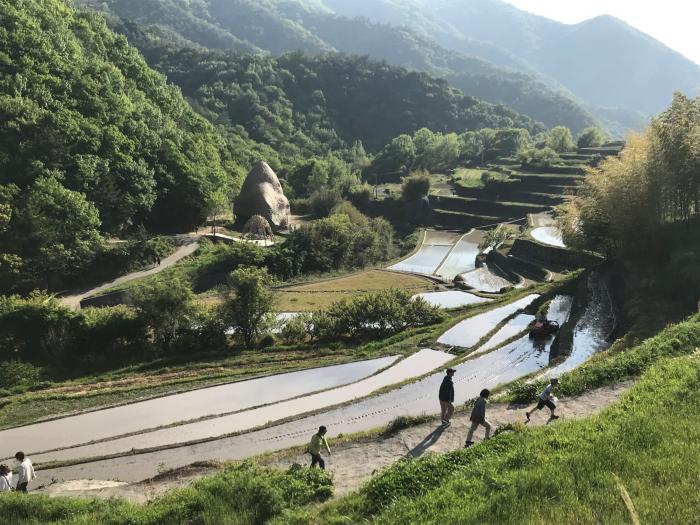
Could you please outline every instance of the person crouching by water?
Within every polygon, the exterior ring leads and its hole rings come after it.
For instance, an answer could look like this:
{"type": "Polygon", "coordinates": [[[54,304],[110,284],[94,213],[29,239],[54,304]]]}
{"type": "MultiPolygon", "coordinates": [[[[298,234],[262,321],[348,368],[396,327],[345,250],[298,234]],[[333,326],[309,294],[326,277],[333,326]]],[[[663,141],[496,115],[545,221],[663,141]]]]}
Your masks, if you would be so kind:
{"type": "Polygon", "coordinates": [[[536,410],[540,410],[546,406],[550,409],[550,419],[552,420],[560,418],[555,413],[556,406],[554,402],[556,399],[552,392],[559,382],[557,378],[552,378],[548,385],[539,396],[537,405],[531,410],[526,412],[526,419],[529,423],[531,414],[536,410]]]}
{"type": "Polygon", "coordinates": [[[441,416],[443,426],[450,426],[450,420],[454,412],[454,387],[452,378],[456,370],[451,368],[448,368],[439,390],[439,397],[441,408],[441,416]]]}
{"type": "Polygon", "coordinates": [[[12,490],[12,473],[7,465],[3,464],[4,465],[0,465],[0,492],[8,492],[12,490]]]}
{"type": "Polygon", "coordinates": [[[15,453],[15,459],[19,462],[17,482],[16,491],[19,492],[27,493],[27,489],[28,483],[35,479],[36,475],[31,461],[22,451],[15,453]]]}
{"type": "Polygon", "coordinates": [[[466,438],[465,447],[468,448],[475,443],[472,441],[473,435],[479,425],[486,427],[485,428],[485,440],[489,440],[492,427],[490,423],[486,418],[486,409],[487,401],[490,395],[490,391],[487,389],[483,389],[480,393],[480,397],[476,400],[470,416],[471,425],[466,438]]]}
{"type": "Polygon", "coordinates": [[[308,451],[312,458],[311,467],[315,467],[318,464],[321,469],[325,469],[325,463],[321,455],[321,446],[324,446],[329,456],[331,455],[330,449],[325,437],[327,430],[325,426],[320,426],[318,432],[312,437],[308,447],[308,451]]]}

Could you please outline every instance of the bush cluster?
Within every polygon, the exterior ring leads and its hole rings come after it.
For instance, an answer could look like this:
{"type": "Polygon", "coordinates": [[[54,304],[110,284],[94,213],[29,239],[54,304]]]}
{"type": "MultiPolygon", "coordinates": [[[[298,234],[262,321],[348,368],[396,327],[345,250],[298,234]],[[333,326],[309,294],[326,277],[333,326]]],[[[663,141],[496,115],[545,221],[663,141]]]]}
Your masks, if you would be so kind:
{"type": "Polygon", "coordinates": [[[363,339],[387,337],[407,329],[435,324],[444,319],[444,314],[440,309],[419,298],[412,300],[410,294],[403,290],[393,289],[360,296],[350,300],[344,300],[336,303],[327,309],[300,315],[286,323],[282,331],[282,338],[290,344],[304,341],[307,337],[319,341],[329,341],[344,338],[359,338],[363,339]]]}

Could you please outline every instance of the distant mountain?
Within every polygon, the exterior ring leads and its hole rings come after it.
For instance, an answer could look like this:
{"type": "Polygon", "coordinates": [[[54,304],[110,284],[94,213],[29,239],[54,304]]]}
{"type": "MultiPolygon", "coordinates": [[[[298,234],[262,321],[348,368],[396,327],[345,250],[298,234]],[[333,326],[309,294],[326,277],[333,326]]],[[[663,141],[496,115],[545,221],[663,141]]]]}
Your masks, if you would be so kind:
{"type": "MultiPolygon", "coordinates": [[[[472,41],[470,45],[484,57],[479,58],[445,48],[426,35],[407,28],[374,23],[366,18],[350,18],[338,16],[320,0],[203,0],[188,3],[177,0],[80,0],[85,4],[105,10],[152,30],[171,33],[172,37],[186,40],[208,48],[229,49],[263,49],[275,54],[298,50],[309,53],[341,52],[371,56],[398,65],[444,78],[467,94],[495,104],[502,104],[551,126],[565,124],[576,131],[595,123],[594,117],[564,91],[551,88],[533,75],[494,65],[489,59],[496,60],[504,65],[526,70],[524,63],[510,53],[490,44],[472,41]]],[[[461,40],[456,29],[453,38],[461,40]]],[[[439,24],[432,28],[437,31],[439,24]]]]}
{"type": "Polygon", "coordinates": [[[591,105],[609,108],[600,112],[601,116],[616,114],[625,118],[638,118],[637,111],[649,114],[659,112],[670,103],[673,92],[679,90],[691,95],[697,95],[700,85],[700,67],[660,42],[613,17],[604,16],[573,25],[564,24],[528,13],[499,0],[323,0],[325,6],[338,14],[349,16],[365,16],[374,21],[406,26],[423,35],[430,34],[442,45],[459,52],[473,54],[497,63],[530,72],[534,71],[554,80],[591,105]],[[475,41],[501,50],[501,56],[476,45],[475,41]],[[626,110],[626,114],[610,111],[611,107],[626,110]],[[519,62],[508,59],[509,55],[518,56],[519,62]]]}

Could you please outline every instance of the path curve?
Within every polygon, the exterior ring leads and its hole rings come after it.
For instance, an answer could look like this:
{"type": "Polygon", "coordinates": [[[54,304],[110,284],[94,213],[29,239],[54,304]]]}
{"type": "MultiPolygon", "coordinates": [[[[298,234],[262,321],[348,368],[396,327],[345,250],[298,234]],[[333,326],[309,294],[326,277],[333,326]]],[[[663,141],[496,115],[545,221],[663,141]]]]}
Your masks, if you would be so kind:
{"type": "Polygon", "coordinates": [[[58,301],[63,305],[75,310],[80,309],[80,302],[85,299],[92,296],[97,295],[115,286],[123,284],[144,277],[156,274],[172,266],[182,259],[190,255],[196,251],[199,246],[198,236],[191,235],[183,237],[184,245],[180,246],[170,255],[161,261],[161,265],[144,270],[130,273],[87,290],[83,290],[58,298],[58,301]]]}

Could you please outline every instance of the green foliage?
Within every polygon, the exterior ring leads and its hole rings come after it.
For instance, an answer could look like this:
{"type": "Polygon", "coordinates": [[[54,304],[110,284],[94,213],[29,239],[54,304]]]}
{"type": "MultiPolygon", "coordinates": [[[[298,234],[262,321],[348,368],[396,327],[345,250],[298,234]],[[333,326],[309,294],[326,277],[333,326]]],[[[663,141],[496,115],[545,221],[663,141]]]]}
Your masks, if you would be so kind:
{"type": "Polygon", "coordinates": [[[120,499],[102,500],[84,500],[66,497],[52,498],[42,495],[35,495],[29,498],[9,493],[0,503],[0,509],[6,517],[14,523],[60,523],[64,525],[94,525],[108,523],[115,525],[126,525],[136,523],[141,525],[208,524],[234,523],[238,525],[256,525],[264,523],[288,510],[326,500],[332,495],[332,480],[325,471],[294,466],[286,471],[260,467],[245,463],[193,482],[190,487],[174,490],[144,505],[130,504],[120,499]]]}
{"type": "Polygon", "coordinates": [[[444,319],[444,314],[440,309],[429,304],[421,298],[411,301],[411,294],[403,290],[388,290],[359,296],[351,300],[344,300],[336,303],[326,310],[314,313],[304,321],[308,323],[307,332],[313,333],[316,339],[330,341],[344,337],[383,338],[411,328],[436,324],[444,319]]]}
{"type": "Polygon", "coordinates": [[[0,388],[11,388],[19,386],[32,386],[39,381],[41,374],[41,370],[32,364],[16,360],[0,362],[0,388]]]}
{"type": "Polygon", "coordinates": [[[500,227],[488,231],[486,235],[479,245],[479,250],[484,250],[490,247],[496,247],[504,242],[513,238],[514,236],[513,231],[505,227],[500,227]]]}
{"type": "Polygon", "coordinates": [[[80,321],[78,314],[62,306],[49,294],[36,291],[29,294],[27,298],[16,296],[0,296],[0,349],[2,360],[18,359],[31,362],[38,362],[61,359],[72,347],[80,321]]]}
{"type": "Polygon", "coordinates": [[[638,260],[649,260],[652,253],[658,253],[660,258],[665,248],[664,228],[667,224],[686,222],[698,215],[700,198],[700,144],[697,139],[700,132],[700,99],[689,99],[677,93],[670,108],[654,119],[646,134],[631,137],[620,156],[607,159],[589,173],[577,197],[564,208],[562,224],[567,244],[638,260]]]}
{"type": "Polygon", "coordinates": [[[394,255],[393,238],[393,227],[383,218],[369,219],[363,216],[359,222],[352,222],[361,218],[354,212],[350,214],[342,212],[303,225],[289,235],[287,242],[268,252],[267,266],[273,274],[282,279],[287,279],[301,274],[318,273],[326,273],[343,269],[361,268],[382,261],[388,260],[394,255]]]}
{"type": "Polygon", "coordinates": [[[228,327],[232,328],[241,335],[246,346],[250,348],[253,343],[270,323],[270,318],[273,312],[274,304],[274,297],[268,288],[271,281],[266,268],[241,267],[231,273],[227,281],[226,298],[221,307],[221,315],[228,327]]]}
{"type": "Polygon", "coordinates": [[[165,348],[169,347],[176,337],[179,330],[186,329],[191,326],[191,319],[195,312],[194,296],[190,284],[184,280],[178,278],[166,279],[156,278],[130,290],[130,301],[137,309],[141,318],[153,332],[155,341],[165,348]]]}
{"type": "Polygon", "coordinates": [[[518,151],[518,160],[524,165],[539,168],[550,167],[560,160],[559,156],[555,150],[549,147],[545,147],[541,149],[535,148],[528,148],[518,151]]]}
{"type": "Polygon", "coordinates": [[[596,126],[585,128],[580,134],[577,139],[577,148],[589,148],[602,146],[608,139],[608,137],[604,130],[596,126]]]}
{"type": "Polygon", "coordinates": [[[414,203],[429,195],[431,184],[430,175],[426,172],[413,172],[410,176],[403,179],[402,186],[402,198],[409,203],[414,203]]]}
{"type": "Polygon", "coordinates": [[[576,148],[570,128],[563,126],[557,126],[548,131],[546,138],[546,146],[558,153],[562,153],[572,151],[576,148]]]}
{"type": "Polygon", "coordinates": [[[1,280],[6,289],[21,284],[24,289],[37,285],[59,287],[66,280],[79,275],[100,247],[100,233],[121,234],[139,224],[165,229],[188,229],[205,218],[207,201],[216,188],[227,184],[227,172],[239,176],[227,145],[204,119],[195,114],[176,89],[168,86],[162,76],[152,71],[124,37],[113,34],[99,15],[75,11],[59,0],[3,0],[0,4],[0,45],[5,59],[0,61],[0,199],[1,280]]]}
{"type": "Polygon", "coordinates": [[[75,360],[80,358],[103,359],[117,358],[143,349],[148,341],[144,322],[132,308],[125,306],[108,307],[96,309],[90,308],[75,312],[61,305],[51,296],[42,292],[32,292],[27,298],[16,296],[0,297],[0,360],[20,359],[24,362],[39,363],[49,363],[57,365],[75,364],[75,360]]]}
{"type": "Polygon", "coordinates": [[[285,321],[281,331],[282,340],[287,344],[300,344],[306,341],[310,334],[309,330],[312,324],[311,314],[301,313],[285,321]]]}
{"type": "Polygon", "coordinates": [[[332,188],[323,188],[316,191],[309,197],[308,204],[312,214],[316,218],[321,218],[328,217],[331,213],[343,200],[340,192],[332,188]]]}

